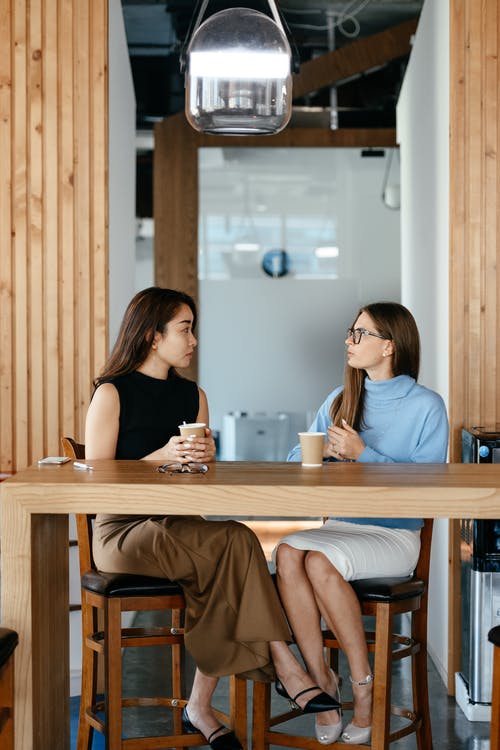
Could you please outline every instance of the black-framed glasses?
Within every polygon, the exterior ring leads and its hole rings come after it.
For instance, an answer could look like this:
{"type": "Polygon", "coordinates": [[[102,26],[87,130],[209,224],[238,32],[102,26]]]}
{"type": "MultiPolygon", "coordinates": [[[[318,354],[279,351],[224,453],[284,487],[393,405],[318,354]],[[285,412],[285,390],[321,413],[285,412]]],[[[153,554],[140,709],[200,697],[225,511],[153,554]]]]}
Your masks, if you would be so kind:
{"type": "Polygon", "coordinates": [[[173,463],[167,463],[157,467],[157,471],[161,473],[172,474],[190,473],[191,474],[205,474],[208,470],[208,464],[192,462],[186,463],[175,462],[173,463]]]}
{"type": "Polygon", "coordinates": [[[354,329],[350,327],[347,331],[347,338],[352,338],[353,344],[359,344],[363,336],[371,336],[386,340],[391,340],[385,336],[380,334],[374,333],[362,328],[358,328],[354,329]]]}

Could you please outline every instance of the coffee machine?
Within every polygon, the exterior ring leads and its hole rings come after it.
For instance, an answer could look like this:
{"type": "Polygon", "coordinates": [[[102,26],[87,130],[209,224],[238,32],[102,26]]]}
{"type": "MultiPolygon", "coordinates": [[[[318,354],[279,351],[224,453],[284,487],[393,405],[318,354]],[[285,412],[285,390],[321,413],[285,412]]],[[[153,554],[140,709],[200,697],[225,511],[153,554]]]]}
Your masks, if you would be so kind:
{"type": "MultiPolygon", "coordinates": [[[[500,624],[500,520],[470,519],[460,519],[462,646],[461,672],[456,675],[457,701],[470,720],[485,720],[485,709],[491,708],[492,647],[487,637],[490,628],[500,624]]],[[[462,463],[500,463],[500,430],[488,431],[480,427],[462,429],[462,463]]]]}

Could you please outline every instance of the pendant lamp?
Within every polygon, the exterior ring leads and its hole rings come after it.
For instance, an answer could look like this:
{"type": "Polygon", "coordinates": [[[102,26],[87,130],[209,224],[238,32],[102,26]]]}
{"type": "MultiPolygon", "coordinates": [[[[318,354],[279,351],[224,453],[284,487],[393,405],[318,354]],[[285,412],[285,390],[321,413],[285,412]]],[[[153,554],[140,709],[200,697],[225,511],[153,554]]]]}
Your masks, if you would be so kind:
{"type": "Polygon", "coordinates": [[[219,11],[200,23],[208,2],[204,0],[196,20],[192,34],[188,34],[185,53],[181,54],[181,69],[185,67],[185,112],[188,121],[196,131],[222,135],[252,135],[277,133],[287,125],[291,116],[292,98],[292,52],[274,1],[268,0],[273,17],[249,8],[238,7],[219,11]]]}

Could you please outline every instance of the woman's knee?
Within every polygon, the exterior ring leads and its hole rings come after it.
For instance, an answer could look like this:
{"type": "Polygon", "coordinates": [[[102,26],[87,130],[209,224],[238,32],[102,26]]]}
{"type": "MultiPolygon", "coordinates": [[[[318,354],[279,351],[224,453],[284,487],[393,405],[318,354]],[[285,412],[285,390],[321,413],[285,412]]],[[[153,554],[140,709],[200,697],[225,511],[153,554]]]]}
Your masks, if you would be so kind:
{"type": "Polygon", "coordinates": [[[326,582],[331,583],[337,581],[344,580],[339,572],[335,567],[322,552],[314,551],[309,551],[305,557],[304,566],[309,579],[314,587],[324,585],[326,582]]]}
{"type": "Polygon", "coordinates": [[[260,542],[253,530],[241,522],[230,520],[226,521],[227,527],[228,542],[246,549],[262,549],[260,542]]]}
{"type": "Polygon", "coordinates": [[[303,571],[303,563],[305,555],[304,551],[295,548],[285,543],[281,543],[276,550],[276,565],[278,577],[284,580],[288,577],[295,577],[299,569],[303,571]]]}

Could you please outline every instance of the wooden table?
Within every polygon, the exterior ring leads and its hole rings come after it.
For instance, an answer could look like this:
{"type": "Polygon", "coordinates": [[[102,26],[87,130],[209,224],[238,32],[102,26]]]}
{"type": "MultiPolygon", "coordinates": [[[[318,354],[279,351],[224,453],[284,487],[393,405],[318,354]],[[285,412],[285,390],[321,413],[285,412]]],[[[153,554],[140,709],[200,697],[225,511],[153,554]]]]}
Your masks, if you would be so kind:
{"type": "Polygon", "coordinates": [[[208,515],[294,517],[333,515],[453,518],[500,518],[500,465],[490,464],[378,464],[330,463],[318,468],[303,469],[300,464],[272,463],[220,463],[211,466],[207,475],[166,475],[155,472],[155,462],[95,460],[93,472],[74,469],[71,463],[61,466],[34,466],[1,483],[1,552],[2,624],[19,632],[20,642],[16,654],[16,750],[69,750],[68,513],[101,512],[136,514],[198,513],[208,515]]]}

